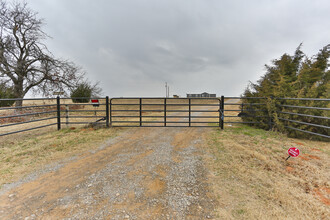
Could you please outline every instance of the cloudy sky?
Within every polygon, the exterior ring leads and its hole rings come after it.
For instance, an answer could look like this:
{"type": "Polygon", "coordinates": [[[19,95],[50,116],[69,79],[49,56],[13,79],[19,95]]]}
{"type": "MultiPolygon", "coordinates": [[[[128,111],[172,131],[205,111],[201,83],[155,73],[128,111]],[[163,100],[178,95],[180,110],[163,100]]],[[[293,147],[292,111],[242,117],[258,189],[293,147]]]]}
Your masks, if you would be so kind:
{"type": "Polygon", "coordinates": [[[292,54],[299,44],[303,43],[303,51],[310,56],[315,54],[324,46],[330,43],[330,0],[189,0],[27,0],[29,7],[38,12],[45,21],[44,31],[52,37],[46,43],[50,51],[57,57],[72,60],[86,71],[89,79],[93,81],[99,81],[104,94],[112,97],[131,96],[165,96],[165,81],[170,85],[170,93],[183,96],[187,93],[209,92],[227,96],[238,96],[243,92],[249,81],[255,81],[265,73],[264,65],[286,53],[292,54]]]}

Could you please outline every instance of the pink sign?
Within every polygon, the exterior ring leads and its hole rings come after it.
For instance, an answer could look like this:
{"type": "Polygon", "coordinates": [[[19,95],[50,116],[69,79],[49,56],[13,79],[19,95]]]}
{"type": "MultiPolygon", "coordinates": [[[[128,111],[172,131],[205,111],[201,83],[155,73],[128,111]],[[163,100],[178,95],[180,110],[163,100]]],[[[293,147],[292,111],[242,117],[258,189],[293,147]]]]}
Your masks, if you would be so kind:
{"type": "Polygon", "coordinates": [[[300,153],[298,148],[292,147],[288,149],[288,154],[293,157],[297,157],[299,154],[300,153]]]}

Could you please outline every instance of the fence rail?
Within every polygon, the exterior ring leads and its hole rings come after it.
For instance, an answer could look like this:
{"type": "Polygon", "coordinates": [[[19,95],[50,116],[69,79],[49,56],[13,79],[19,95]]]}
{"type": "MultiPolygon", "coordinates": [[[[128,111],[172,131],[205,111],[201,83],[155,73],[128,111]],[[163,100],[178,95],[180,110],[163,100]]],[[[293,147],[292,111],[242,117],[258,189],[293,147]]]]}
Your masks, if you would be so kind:
{"type": "Polygon", "coordinates": [[[57,127],[58,130],[65,126],[81,124],[104,124],[109,127],[109,114],[107,114],[109,107],[108,97],[102,98],[88,98],[84,97],[74,98],[39,98],[17,99],[0,99],[0,105],[4,101],[9,101],[13,102],[18,101],[23,101],[24,106],[12,106],[0,107],[0,131],[0,137],[13,134],[50,127],[57,127]],[[85,99],[89,100],[94,99],[99,99],[98,107],[94,107],[96,103],[79,103],[80,99],[85,99]],[[73,100],[77,103],[72,103],[73,100]]]}
{"type": "Polygon", "coordinates": [[[330,99],[324,98],[319,99],[311,98],[244,97],[229,97],[221,96],[221,98],[134,98],[115,98],[109,99],[109,97],[97,98],[89,98],[85,97],[77,98],[39,98],[17,99],[0,99],[0,104],[9,101],[24,101],[24,106],[12,106],[0,107],[0,129],[7,129],[3,132],[0,130],[0,137],[12,134],[49,127],[55,127],[59,130],[64,126],[83,124],[99,124],[108,127],[184,127],[218,127],[224,130],[224,124],[228,125],[233,124],[255,124],[264,128],[271,130],[276,124],[273,117],[276,113],[278,121],[282,122],[284,128],[294,131],[319,136],[325,138],[330,138],[329,133],[329,105],[330,99]],[[81,98],[86,100],[98,99],[99,103],[80,103],[81,98]],[[217,100],[217,103],[207,102],[198,102],[195,100],[217,100]],[[269,110],[269,105],[273,103],[275,110],[269,110]],[[306,105],[296,104],[300,101],[306,101],[306,105]],[[197,109],[200,107],[206,107],[203,109],[197,109]],[[177,103],[172,101],[177,99],[177,103]],[[127,100],[126,104],[123,100],[127,100]],[[312,102],[314,105],[310,106],[312,102]]]}
{"type": "MultiPolygon", "coordinates": [[[[330,99],[324,98],[283,98],[272,97],[268,98],[265,98],[265,104],[273,105],[274,109],[271,110],[267,107],[262,107],[265,112],[265,118],[268,114],[268,122],[265,120],[260,120],[261,124],[268,124],[268,126],[271,129],[273,125],[277,125],[274,122],[274,116],[281,122],[283,127],[289,130],[296,131],[303,133],[319,136],[325,138],[330,138],[329,134],[330,134],[329,120],[330,118],[328,117],[330,108],[328,108],[330,99]],[[297,101],[299,103],[305,103],[297,105],[297,101]],[[309,102],[311,106],[307,106],[309,102]]],[[[244,106],[249,106],[250,112],[262,112],[262,110],[254,108],[254,103],[250,103],[247,101],[244,106]]]]}

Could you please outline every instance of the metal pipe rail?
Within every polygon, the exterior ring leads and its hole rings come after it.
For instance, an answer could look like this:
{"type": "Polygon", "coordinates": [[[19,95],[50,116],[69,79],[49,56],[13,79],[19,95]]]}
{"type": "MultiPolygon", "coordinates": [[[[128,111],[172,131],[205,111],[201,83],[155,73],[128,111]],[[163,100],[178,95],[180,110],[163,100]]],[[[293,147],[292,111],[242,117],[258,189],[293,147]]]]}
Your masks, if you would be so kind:
{"type": "Polygon", "coordinates": [[[284,107],[293,108],[308,109],[325,110],[328,111],[330,110],[330,108],[313,107],[304,106],[300,106],[286,105],[277,105],[277,107],[284,107]]]}
{"type": "Polygon", "coordinates": [[[295,100],[310,101],[330,101],[330,99],[322,98],[279,98],[275,97],[274,99],[279,100],[295,100]]]}
{"type": "Polygon", "coordinates": [[[293,130],[300,131],[301,132],[310,134],[315,135],[326,138],[330,138],[330,136],[317,133],[304,130],[296,128],[295,128],[288,126],[283,126],[286,128],[293,130]]]}
{"type": "Polygon", "coordinates": [[[0,129],[2,127],[6,127],[18,125],[30,123],[43,121],[48,120],[55,119],[58,117],[47,117],[49,118],[45,118],[33,120],[21,122],[16,123],[12,123],[8,124],[0,125],[0,129]]]}
{"type": "MultiPolygon", "coordinates": [[[[61,122],[61,124],[94,124],[96,123],[94,122],[71,122],[67,123],[65,122],[61,122]]],[[[96,124],[106,124],[106,122],[97,122],[96,124]]]]}
{"type": "Polygon", "coordinates": [[[55,107],[56,105],[57,104],[53,104],[51,105],[39,105],[29,106],[13,107],[1,107],[0,110],[5,110],[20,109],[33,108],[48,107],[55,107]]]}
{"type": "Polygon", "coordinates": [[[329,120],[330,118],[328,117],[323,116],[319,116],[304,114],[297,113],[287,112],[277,111],[277,113],[283,114],[287,114],[300,116],[307,117],[322,119],[324,119],[329,120]]]}
{"type": "Polygon", "coordinates": [[[225,99],[267,99],[267,97],[225,97],[225,99]]]}
{"type": "Polygon", "coordinates": [[[1,115],[0,119],[8,118],[21,117],[35,115],[44,114],[48,114],[58,112],[56,111],[49,111],[45,112],[41,112],[29,113],[16,115],[2,116],[1,115]]]}
{"type": "Polygon", "coordinates": [[[12,132],[4,133],[5,134],[0,134],[0,137],[13,134],[19,133],[27,131],[29,131],[33,130],[47,127],[55,125],[57,125],[57,123],[54,123],[46,125],[30,128],[21,130],[12,132]]]}
{"type": "Polygon", "coordinates": [[[253,106],[262,105],[266,105],[266,103],[224,103],[224,105],[232,105],[247,106],[253,106]]]}
{"type": "MultiPolygon", "coordinates": [[[[96,115],[98,116],[69,116],[69,118],[104,118],[107,116],[100,116],[96,115]]],[[[61,118],[68,118],[65,116],[61,116],[61,118]]]]}
{"type": "Polygon", "coordinates": [[[279,117],[277,118],[280,120],[286,121],[290,122],[302,124],[311,126],[323,128],[330,129],[330,127],[316,124],[304,122],[294,120],[286,119],[279,117]]]}

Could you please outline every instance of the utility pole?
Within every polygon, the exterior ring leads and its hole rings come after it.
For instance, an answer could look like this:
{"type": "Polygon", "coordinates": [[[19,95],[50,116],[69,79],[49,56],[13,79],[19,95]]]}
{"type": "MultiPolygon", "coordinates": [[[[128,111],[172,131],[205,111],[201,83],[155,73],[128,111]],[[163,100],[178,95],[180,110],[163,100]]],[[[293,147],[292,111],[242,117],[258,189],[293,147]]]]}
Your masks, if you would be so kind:
{"type": "Polygon", "coordinates": [[[166,81],[165,83],[166,93],[165,97],[167,98],[168,96],[168,86],[166,81]]]}
{"type": "Polygon", "coordinates": [[[168,92],[167,97],[170,97],[169,93],[169,89],[170,87],[168,85],[168,92]]]}

